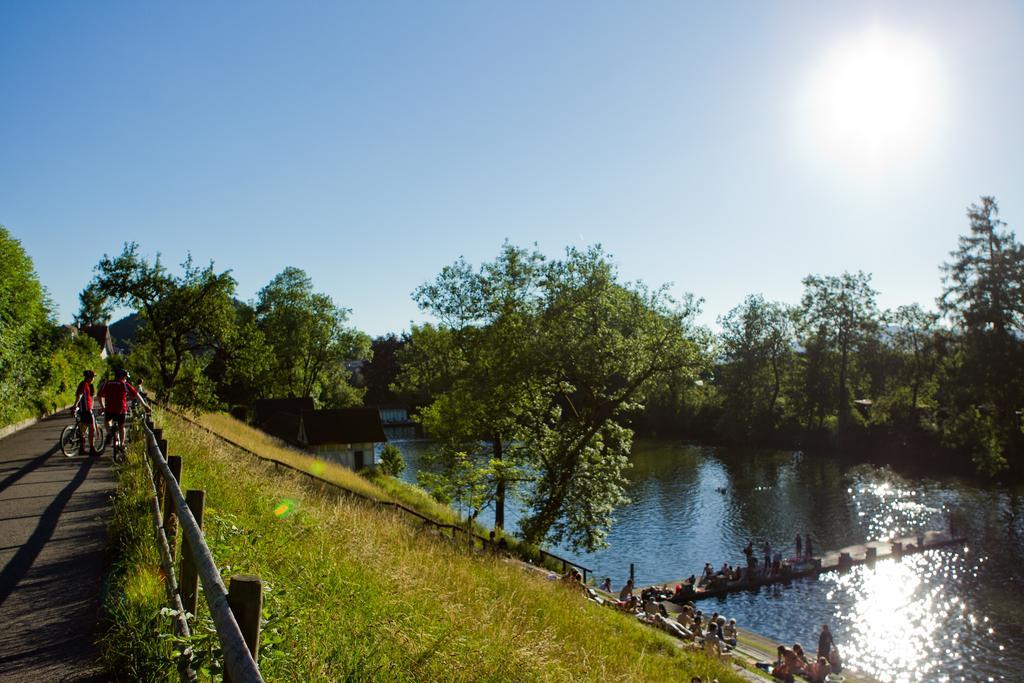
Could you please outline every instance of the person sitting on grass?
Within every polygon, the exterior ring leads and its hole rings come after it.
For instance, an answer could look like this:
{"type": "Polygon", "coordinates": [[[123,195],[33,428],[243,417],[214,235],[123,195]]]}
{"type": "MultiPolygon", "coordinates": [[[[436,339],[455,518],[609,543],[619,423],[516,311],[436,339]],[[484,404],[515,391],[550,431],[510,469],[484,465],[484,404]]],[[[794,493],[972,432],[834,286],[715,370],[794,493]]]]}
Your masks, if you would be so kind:
{"type": "Polygon", "coordinates": [[[802,647],[799,643],[795,643],[792,648],[792,650],[796,659],[796,663],[799,669],[796,673],[800,673],[806,670],[807,667],[810,663],[802,647]]]}
{"type": "Polygon", "coordinates": [[[825,657],[818,657],[816,662],[812,663],[807,669],[807,674],[811,683],[825,683],[828,676],[831,671],[831,666],[825,657]]]}
{"type": "Polygon", "coordinates": [[[735,619],[730,619],[723,628],[723,638],[726,643],[733,647],[737,646],[738,640],[738,631],[735,619]]]}
{"type": "Polygon", "coordinates": [[[630,599],[633,595],[633,580],[629,578],[619,593],[619,599],[621,602],[625,602],[630,599]]]}
{"type": "Polygon", "coordinates": [[[721,642],[718,637],[717,628],[717,624],[710,621],[703,643],[703,648],[707,654],[717,658],[722,654],[721,642]]]}
{"type": "Polygon", "coordinates": [[[795,675],[792,666],[792,658],[793,653],[783,645],[779,645],[777,649],[777,660],[771,672],[772,677],[787,683],[794,683],[795,679],[795,675]]]}
{"type": "Polygon", "coordinates": [[[605,577],[605,578],[599,587],[601,590],[610,593],[613,591],[610,577],[605,577]]]}

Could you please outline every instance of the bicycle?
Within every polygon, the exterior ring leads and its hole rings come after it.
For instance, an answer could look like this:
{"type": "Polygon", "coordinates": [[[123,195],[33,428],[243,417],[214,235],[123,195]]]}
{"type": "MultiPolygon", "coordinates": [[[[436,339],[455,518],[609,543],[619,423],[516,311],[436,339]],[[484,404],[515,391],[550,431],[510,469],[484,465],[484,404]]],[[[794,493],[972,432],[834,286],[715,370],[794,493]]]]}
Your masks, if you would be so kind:
{"type": "MultiPolygon", "coordinates": [[[[75,417],[75,424],[66,426],[62,431],[60,438],[60,449],[65,456],[70,457],[80,454],[83,444],[87,443],[86,435],[90,426],[83,421],[80,413],[76,410],[75,417]]],[[[104,451],[106,444],[106,432],[101,419],[95,419],[95,426],[93,444],[96,452],[100,454],[104,451]]]]}

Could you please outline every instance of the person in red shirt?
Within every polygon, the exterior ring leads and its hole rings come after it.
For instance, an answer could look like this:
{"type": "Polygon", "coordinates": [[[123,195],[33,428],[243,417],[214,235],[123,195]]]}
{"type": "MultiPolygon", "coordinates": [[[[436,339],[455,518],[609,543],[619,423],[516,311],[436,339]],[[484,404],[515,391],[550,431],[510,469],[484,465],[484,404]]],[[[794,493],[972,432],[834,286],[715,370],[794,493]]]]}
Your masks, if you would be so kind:
{"type": "Polygon", "coordinates": [[[115,379],[106,383],[101,390],[99,396],[103,405],[104,413],[104,418],[108,425],[112,423],[117,426],[114,442],[114,448],[122,448],[125,441],[125,422],[128,409],[128,394],[132,394],[144,407],[148,412],[150,408],[144,399],[128,381],[129,375],[125,369],[119,367],[115,372],[115,379]]]}
{"type": "Polygon", "coordinates": [[[92,370],[84,370],[84,380],[77,386],[74,406],[77,418],[81,424],[87,427],[89,440],[89,454],[98,455],[95,449],[95,419],[93,413],[93,403],[94,389],[92,383],[96,373],[92,370]]]}

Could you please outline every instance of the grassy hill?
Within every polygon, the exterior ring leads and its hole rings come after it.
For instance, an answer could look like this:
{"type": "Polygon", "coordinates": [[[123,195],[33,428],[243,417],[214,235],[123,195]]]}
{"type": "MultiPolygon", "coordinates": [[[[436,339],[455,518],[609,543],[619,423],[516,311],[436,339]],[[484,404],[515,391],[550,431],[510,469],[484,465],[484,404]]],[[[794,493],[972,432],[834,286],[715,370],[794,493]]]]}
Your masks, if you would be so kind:
{"type": "MultiPolygon", "coordinates": [[[[305,477],[262,462],[175,417],[161,415],[170,452],[184,457],[183,487],[207,490],[206,533],[222,574],[249,573],[259,575],[267,586],[260,665],[266,680],[507,681],[631,681],[688,680],[691,675],[738,681],[732,672],[696,653],[681,650],[675,641],[618,612],[591,604],[576,592],[519,563],[455,545],[390,512],[313,488],[305,477]]],[[[166,617],[158,615],[163,602],[154,547],[145,517],[143,468],[137,462],[123,469],[111,535],[119,551],[106,601],[107,631],[100,644],[108,667],[126,679],[171,679],[173,649],[183,646],[157,634],[169,631],[166,617]]],[[[232,429],[232,437],[255,451],[274,457],[306,457],[223,417],[207,416],[205,423],[232,429]]],[[[216,645],[206,630],[203,606],[193,647],[206,666],[204,679],[216,675],[216,645]]],[[[342,468],[329,468],[331,473],[384,498],[390,493],[342,468]]]]}

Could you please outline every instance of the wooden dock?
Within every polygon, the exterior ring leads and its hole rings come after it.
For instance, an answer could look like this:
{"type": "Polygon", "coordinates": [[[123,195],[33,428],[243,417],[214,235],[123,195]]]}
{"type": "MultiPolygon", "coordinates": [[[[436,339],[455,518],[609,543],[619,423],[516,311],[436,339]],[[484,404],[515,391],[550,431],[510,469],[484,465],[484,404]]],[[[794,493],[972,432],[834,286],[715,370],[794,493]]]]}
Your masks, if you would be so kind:
{"type": "MultiPolygon", "coordinates": [[[[871,564],[879,560],[897,558],[933,549],[964,544],[967,538],[954,536],[944,531],[927,531],[917,535],[897,538],[887,541],[874,541],[846,547],[797,562],[793,559],[784,561],[782,571],[770,575],[759,572],[752,577],[730,582],[722,580],[700,585],[693,591],[681,596],[680,601],[685,602],[726,595],[770,585],[789,582],[795,579],[816,577],[825,572],[844,571],[858,565],[871,564]]],[[[651,587],[672,589],[674,585],[684,583],[685,578],[666,584],[656,584],[651,587]]]]}

